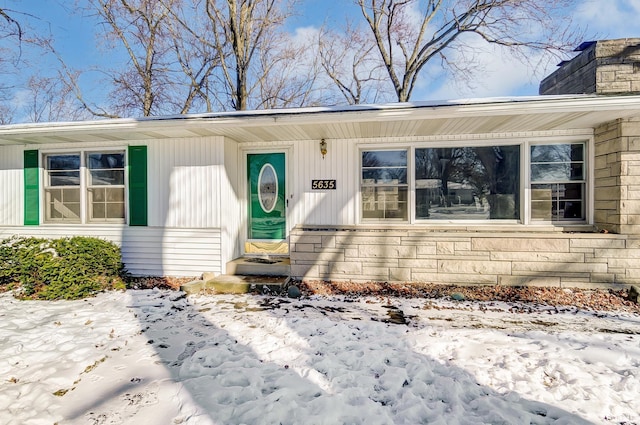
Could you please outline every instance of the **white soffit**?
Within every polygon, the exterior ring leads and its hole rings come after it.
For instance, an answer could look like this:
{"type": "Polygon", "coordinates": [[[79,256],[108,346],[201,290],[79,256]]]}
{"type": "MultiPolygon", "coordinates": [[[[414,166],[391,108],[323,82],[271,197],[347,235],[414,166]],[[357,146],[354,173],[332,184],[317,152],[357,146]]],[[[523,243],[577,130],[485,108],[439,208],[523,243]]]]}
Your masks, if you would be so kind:
{"type": "Polygon", "coordinates": [[[0,126],[0,145],[21,145],[61,143],[122,142],[196,137],[201,136],[224,136],[239,142],[314,140],[322,138],[335,139],[398,137],[535,132],[566,130],[587,130],[616,119],[640,116],[640,96],[538,96],[527,98],[484,99],[444,102],[370,105],[324,108],[307,108],[265,111],[247,111],[134,119],[122,119],[61,123],[40,123],[0,126]]]}

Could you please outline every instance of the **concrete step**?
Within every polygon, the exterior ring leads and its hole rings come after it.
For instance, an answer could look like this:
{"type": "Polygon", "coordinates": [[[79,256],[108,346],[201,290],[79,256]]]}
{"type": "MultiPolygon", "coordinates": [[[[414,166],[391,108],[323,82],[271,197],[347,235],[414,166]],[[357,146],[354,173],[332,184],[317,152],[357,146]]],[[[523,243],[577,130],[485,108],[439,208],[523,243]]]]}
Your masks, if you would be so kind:
{"type": "Polygon", "coordinates": [[[179,288],[187,294],[197,293],[205,291],[212,291],[217,294],[238,294],[247,293],[255,291],[266,293],[281,294],[285,292],[288,281],[288,276],[246,275],[220,275],[207,280],[197,280],[187,283],[179,288]]]}
{"type": "Polygon", "coordinates": [[[290,276],[290,262],[288,257],[271,257],[267,258],[249,257],[241,257],[227,263],[226,268],[226,273],[229,275],[236,275],[249,276],[253,275],[262,276],[290,276]]]}
{"type": "Polygon", "coordinates": [[[250,275],[227,275],[218,276],[205,282],[205,290],[213,290],[217,293],[225,294],[236,293],[247,293],[253,291],[279,293],[283,292],[286,284],[288,280],[288,276],[250,275]]]}

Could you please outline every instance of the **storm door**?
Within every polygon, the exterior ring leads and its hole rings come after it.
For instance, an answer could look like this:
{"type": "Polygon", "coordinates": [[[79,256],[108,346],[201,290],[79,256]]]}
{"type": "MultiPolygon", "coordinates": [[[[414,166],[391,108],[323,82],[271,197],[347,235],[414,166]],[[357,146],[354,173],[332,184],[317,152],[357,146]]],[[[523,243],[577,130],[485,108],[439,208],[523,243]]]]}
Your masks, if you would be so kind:
{"type": "Polygon", "coordinates": [[[260,154],[247,154],[247,164],[249,187],[249,212],[248,240],[268,240],[273,241],[286,239],[285,166],[285,153],[260,153],[260,154]]]}

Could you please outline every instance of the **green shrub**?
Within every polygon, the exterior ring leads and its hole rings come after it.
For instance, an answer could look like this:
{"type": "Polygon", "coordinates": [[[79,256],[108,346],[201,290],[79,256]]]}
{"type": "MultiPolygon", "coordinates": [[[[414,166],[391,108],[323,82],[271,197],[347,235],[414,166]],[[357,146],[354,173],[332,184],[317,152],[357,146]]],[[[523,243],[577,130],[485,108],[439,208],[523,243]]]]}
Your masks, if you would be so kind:
{"type": "Polygon", "coordinates": [[[6,289],[17,289],[16,293],[19,297],[26,298],[54,300],[55,299],[78,299],[94,295],[100,291],[111,289],[124,289],[127,273],[122,263],[119,247],[111,242],[91,237],[79,237],[52,239],[14,237],[0,242],[0,286],[6,289]]]}

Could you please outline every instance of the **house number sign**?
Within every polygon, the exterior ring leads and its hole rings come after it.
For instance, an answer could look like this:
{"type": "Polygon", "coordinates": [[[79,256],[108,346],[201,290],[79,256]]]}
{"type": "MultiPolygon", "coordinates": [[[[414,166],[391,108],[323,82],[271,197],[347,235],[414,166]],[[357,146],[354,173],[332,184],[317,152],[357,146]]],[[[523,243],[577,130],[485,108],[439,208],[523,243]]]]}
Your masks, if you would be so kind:
{"type": "Polygon", "coordinates": [[[315,179],[311,181],[311,189],[314,190],[335,190],[336,188],[336,181],[335,179],[329,180],[326,179],[316,180],[315,179]]]}

